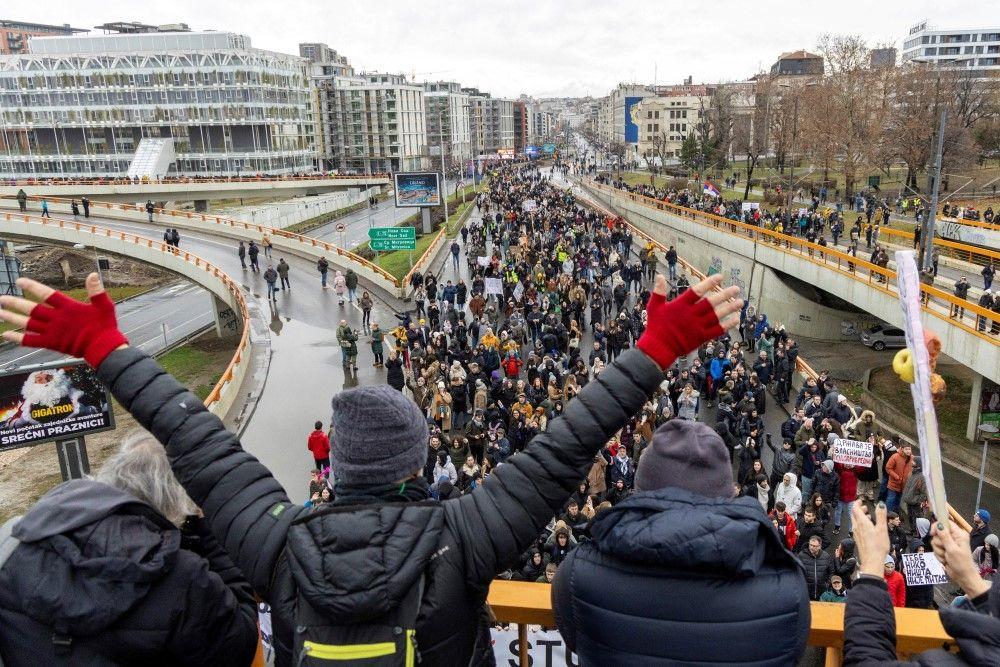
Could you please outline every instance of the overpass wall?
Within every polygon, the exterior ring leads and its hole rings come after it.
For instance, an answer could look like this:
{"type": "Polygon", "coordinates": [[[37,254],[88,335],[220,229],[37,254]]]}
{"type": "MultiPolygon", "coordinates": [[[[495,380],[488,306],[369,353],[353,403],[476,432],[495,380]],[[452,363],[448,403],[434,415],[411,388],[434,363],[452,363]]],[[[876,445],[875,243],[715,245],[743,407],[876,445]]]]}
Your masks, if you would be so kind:
{"type": "MultiPolygon", "coordinates": [[[[756,305],[769,315],[769,319],[783,322],[790,333],[803,336],[839,340],[850,337],[869,320],[862,316],[826,308],[803,297],[780,281],[773,271],[787,274],[818,287],[897,327],[902,327],[902,313],[896,293],[876,283],[870,283],[844,270],[837,270],[799,255],[786,252],[774,246],[683,218],[665,210],[655,209],[628,198],[585,186],[589,195],[611,207],[641,229],[662,242],[676,247],[679,254],[703,271],[724,273],[728,284],[740,285],[756,305]]],[[[938,316],[925,309],[922,313],[923,325],[940,336],[944,352],[957,361],[996,381],[1000,381],[1000,347],[988,339],[977,336],[949,323],[945,315],[938,316]]]]}
{"type": "Polygon", "coordinates": [[[337,192],[315,197],[299,198],[255,206],[235,207],[231,209],[217,209],[220,214],[249,223],[265,225],[279,229],[308,220],[315,217],[347,208],[366,201],[368,197],[379,192],[378,187],[361,190],[353,188],[348,192],[337,192]]]}
{"type": "MultiPolygon", "coordinates": [[[[89,231],[86,225],[60,224],[58,220],[43,225],[33,217],[27,221],[23,215],[0,214],[0,236],[68,244],[82,244],[108,252],[121,255],[162,267],[185,277],[209,291],[217,303],[217,325],[223,335],[238,335],[247,325],[244,316],[246,306],[235,293],[238,289],[228,276],[210,264],[188,253],[168,251],[163,243],[116,232],[107,233],[89,231]]],[[[252,356],[249,352],[250,339],[245,333],[233,362],[216,397],[207,408],[225,421],[239,397],[239,389],[246,375],[252,356]]]]}

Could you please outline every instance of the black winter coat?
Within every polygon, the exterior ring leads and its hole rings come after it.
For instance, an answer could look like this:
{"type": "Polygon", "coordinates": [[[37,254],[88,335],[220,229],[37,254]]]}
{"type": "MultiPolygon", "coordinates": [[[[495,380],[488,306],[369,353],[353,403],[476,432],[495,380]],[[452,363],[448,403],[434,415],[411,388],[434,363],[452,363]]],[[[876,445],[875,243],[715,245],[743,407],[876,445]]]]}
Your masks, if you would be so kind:
{"type": "Polygon", "coordinates": [[[829,577],[833,574],[833,557],[827,552],[821,549],[818,556],[813,556],[807,547],[798,553],[803,569],[810,599],[818,600],[821,594],[827,589],[829,577]]]}
{"type": "Polygon", "coordinates": [[[296,597],[300,592],[311,606],[333,619],[348,621],[395,605],[423,573],[427,576],[416,631],[424,666],[484,663],[493,660],[485,600],[490,582],[499,573],[515,564],[586,476],[597,450],[642,407],[662,380],[662,370],[640,350],[627,351],[584,388],[547,430],[534,438],[526,450],[510,458],[472,492],[450,501],[337,507],[321,510],[322,516],[290,531],[290,524],[306,510],[291,503],[278,482],[201,403],[148,356],[133,347],[113,352],[100,366],[97,373],[119,402],[164,444],[176,477],[203,511],[212,528],[261,597],[271,605],[277,665],[290,665],[296,597]]]}
{"type": "Polygon", "coordinates": [[[94,666],[127,665],[249,665],[257,646],[257,608],[249,585],[207,529],[194,531],[189,545],[200,553],[185,548],[180,531],[149,505],[120,490],[93,480],[76,480],[59,485],[40,499],[19,521],[11,534],[21,542],[0,571],[0,656],[5,667],[48,665],[94,666]],[[57,650],[53,641],[55,633],[70,639],[69,650],[57,650]]]}
{"type": "Polygon", "coordinates": [[[913,656],[913,662],[896,661],[896,632],[894,611],[885,581],[880,577],[864,576],[857,580],[847,596],[844,620],[844,644],[843,665],[849,667],[856,665],[915,665],[947,667],[973,665],[1000,665],[1000,587],[994,586],[980,599],[965,602],[961,607],[951,607],[938,610],[942,625],[960,649],[957,655],[941,649],[930,650],[913,656]]]}
{"type": "Polygon", "coordinates": [[[553,603],[557,623],[568,647],[579,655],[581,665],[719,664],[795,665],[804,650],[811,618],[809,601],[799,563],[786,548],[755,498],[704,498],[682,489],[672,487],[636,494],[595,518],[591,528],[592,540],[577,546],[558,569],[553,585],[553,603]]]}

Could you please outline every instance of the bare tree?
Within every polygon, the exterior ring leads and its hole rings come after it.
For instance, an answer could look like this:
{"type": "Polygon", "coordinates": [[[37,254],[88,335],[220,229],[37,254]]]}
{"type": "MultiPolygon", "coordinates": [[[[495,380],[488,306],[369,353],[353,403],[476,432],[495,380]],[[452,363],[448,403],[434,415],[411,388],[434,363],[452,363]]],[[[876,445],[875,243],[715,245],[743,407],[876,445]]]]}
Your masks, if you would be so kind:
{"type": "Polygon", "coordinates": [[[620,179],[624,159],[627,153],[627,146],[625,142],[621,140],[614,140],[608,144],[607,149],[608,153],[613,157],[616,158],[618,175],[620,179]]]}
{"type": "Polygon", "coordinates": [[[769,114],[771,105],[775,102],[773,95],[776,89],[772,85],[773,81],[771,77],[760,77],[757,82],[750,100],[738,96],[738,101],[747,103],[751,108],[750,113],[737,116],[733,126],[733,152],[736,157],[743,156],[746,167],[746,182],[743,198],[745,202],[749,197],[753,173],[760,159],[767,154],[770,143],[770,121],[769,114]]]}

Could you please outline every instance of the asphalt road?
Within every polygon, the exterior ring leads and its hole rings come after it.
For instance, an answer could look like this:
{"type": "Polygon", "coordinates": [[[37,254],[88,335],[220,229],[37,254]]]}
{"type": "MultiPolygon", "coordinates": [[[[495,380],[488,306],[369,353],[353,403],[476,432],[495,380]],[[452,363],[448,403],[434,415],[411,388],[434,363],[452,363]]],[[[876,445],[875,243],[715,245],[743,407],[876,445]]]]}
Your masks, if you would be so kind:
{"type": "MultiPolygon", "coordinates": [[[[167,285],[124,301],[118,307],[118,316],[122,329],[132,344],[153,355],[205,328],[213,323],[214,319],[209,292],[196,285],[182,281],[174,281],[167,285]],[[164,324],[166,330],[164,339],[164,324]]],[[[64,358],[64,356],[47,350],[8,347],[0,351],[0,368],[6,369],[46,363],[64,358]]]]}

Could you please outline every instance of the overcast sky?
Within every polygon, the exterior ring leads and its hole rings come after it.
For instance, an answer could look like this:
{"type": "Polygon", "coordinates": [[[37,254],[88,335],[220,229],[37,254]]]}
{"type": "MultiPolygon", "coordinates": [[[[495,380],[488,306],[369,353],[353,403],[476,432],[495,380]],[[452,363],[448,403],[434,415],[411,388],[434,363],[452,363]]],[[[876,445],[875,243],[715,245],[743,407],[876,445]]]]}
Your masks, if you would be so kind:
{"type": "Polygon", "coordinates": [[[938,0],[805,2],[765,0],[660,1],[528,0],[399,1],[395,0],[168,0],[164,2],[44,0],[32,3],[6,3],[2,18],[87,27],[110,21],[136,21],[156,24],[185,22],[193,29],[212,29],[247,33],[256,47],[296,54],[298,42],[324,42],[348,57],[358,69],[414,73],[418,79],[446,79],[512,98],[524,92],[533,96],[604,95],[619,82],[654,82],[677,83],[690,74],[696,83],[744,79],[769,66],[781,52],[814,47],[822,32],[859,34],[873,42],[894,42],[898,48],[909,27],[922,20],[943,28],[1000,26],[997,0],[972,0],[943,3],[938,0]]]}

